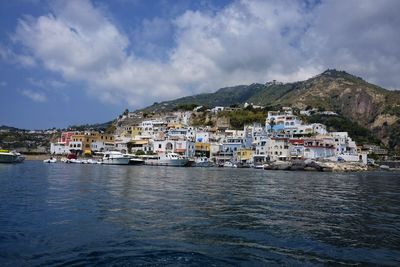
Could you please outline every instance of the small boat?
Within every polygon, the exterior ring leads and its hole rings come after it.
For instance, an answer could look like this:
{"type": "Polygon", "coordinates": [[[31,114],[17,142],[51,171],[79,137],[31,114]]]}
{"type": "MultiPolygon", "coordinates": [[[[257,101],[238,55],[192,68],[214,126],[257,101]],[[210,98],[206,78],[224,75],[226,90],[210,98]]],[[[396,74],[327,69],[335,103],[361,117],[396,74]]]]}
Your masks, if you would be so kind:
{"type": "Polygon", "coordinates": [[[211,161],[206,157],[199,157],[195,159],[194,163],[194,167],[210,167],[214,166],[214,163],[211,161]]]}
{"type": "Polygon", "coordinates": [[[91,159],[89,159],[85,162],[88,164],[98,164],[99,162],[95,160],[91,159]]]}
{"type": "Polygon", "coordinates": [[[255,169],[264,169],[264,164],[257,164],[252,167],[255,169]]]}
{"type": "Polygon", "coordinates": [[[67,163],[71,163],[80,164],[83,162],[81,160],[75,159],[71,158],[73,159],[69,159],[68,158],[67,163]]]}
{"type": "Polygon", "coordinates": [[[130,159],[129,155],[125,154],[120,153],[122,152],[116,151],[107,151],[109,152],[105,152],[103,157],[102,162],[103,164],[114,165],[128,165],[130,161],[130,159]]]}
{"type": "Polygon", "coordinates": [[[57,161],[57,159],[52,157],[49,158],[51,159],[46,159],[42,161],[45,163],[56,163],[57,161]]]}
{"type": "Polygon", "coordinates": [[[0,150],[0,163],[20,163],[24,161],[25,157],[23,156],[19,153],[15,151],[4,150],[0,150]]]}
{"type": "Polygon", "coordinates": [[[167,166],[182,167],[187,166],[187,165],[189,161],[187,158],[185,158],[178,154],[174,153],[168,153],[157,156],[150,157],[144,161],[146,165],[161,166],[167,166]]]}
{"type": "Polygon", "coordinates": [[[225,161],[227,162],[224,162],[223,167],[228,168],[237,168],[237,165],[229,161],[225,161]]]}

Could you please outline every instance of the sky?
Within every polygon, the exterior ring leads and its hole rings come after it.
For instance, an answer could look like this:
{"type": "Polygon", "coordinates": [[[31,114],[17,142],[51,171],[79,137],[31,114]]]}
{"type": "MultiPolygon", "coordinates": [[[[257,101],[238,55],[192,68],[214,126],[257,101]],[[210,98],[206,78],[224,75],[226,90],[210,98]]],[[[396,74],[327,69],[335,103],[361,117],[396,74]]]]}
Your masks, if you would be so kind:
{"type": "Polygon", "coordinates": [[[0,124],[28,129],[63,128],[74,124],[97,123],[112,120],[126,109],[133,110],[145,107],[153,103],[205,92],[213,92],[222,87],[275,80],[289,82],[308,79],[330,68],[344,70],[390,90],[400,90],[400,0],[349,0],[343,1],[305,0],[265,0],[255,1],[223,0],[115,0],[111,1],[101,0],[14,0],[0,2],[0,124]]]}

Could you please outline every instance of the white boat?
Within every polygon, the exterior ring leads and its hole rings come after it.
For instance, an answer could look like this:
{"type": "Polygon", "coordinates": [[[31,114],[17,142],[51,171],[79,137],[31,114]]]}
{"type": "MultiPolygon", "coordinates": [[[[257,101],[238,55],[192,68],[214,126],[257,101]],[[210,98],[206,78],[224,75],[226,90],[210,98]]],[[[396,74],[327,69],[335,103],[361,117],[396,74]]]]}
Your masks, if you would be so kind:
{"type": "Polygon", "coordinates": [[[105,152],[103,157],[102,162],[103,164],[120,165],[128,165],[130,161],[130,159],[129,155],[123,154],[121,152],[115,151],[107,151],[109,152],[105,152]]]}
{"type": "Polygon", "coordinates": [[[13,151],[4,150],[0,150],[0,163],[20,163],[24,161],[25,157],[20,154],[20,153],[13,151]]]}
{"type": "Polygon", "coordinates": [[[95,160],[91,159],[89,159],[85,162],[88,164],[99,164],[99,162],[95,160]]]}
{"type": "Polygon", "coordinates": [[[232,168],[237,168],[237,165],[229,161],[225,161],[227,162],[224,162],[223,167],[232,168]]]}
{"type": "Polygon", "coordinates": [[[181,155],[174,153],[168,153],[160,155],[157,156],[149,157],[145,160],[145,165],[163,166],[185,167],[188,163],[188,159],[181,156],[181,155]]]}
{"type": "Polygon", "coordinates": [[[45,163],[56,163],[57,161],[57,159],[52,157],[50,159],[46,159],[42,161],[45,163]]]}
{"type": "Polygon", "coordinates": [[[81,160],[75,159],[69,159],[68,158],[67,163],[73,163],[80,164],[83,162],[81,160]]]}
{"type": "Polygon", "coordinates": [[[199,158],[195,158],[195,162],[194,167],[210,167],[214,166],[214,163],[211,161],[206,157],[197,157],[199,158]]]}

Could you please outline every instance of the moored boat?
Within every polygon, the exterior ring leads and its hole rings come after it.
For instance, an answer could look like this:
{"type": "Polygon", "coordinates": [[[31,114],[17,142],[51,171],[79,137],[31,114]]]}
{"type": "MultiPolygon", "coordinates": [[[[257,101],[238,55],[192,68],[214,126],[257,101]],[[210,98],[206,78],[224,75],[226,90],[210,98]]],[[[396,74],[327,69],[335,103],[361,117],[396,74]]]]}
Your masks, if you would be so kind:
{"type": "Polygon", "coordinates": [[[126,154],[122,154],[121,152],[117,151],[107,151],[109,152],[105,152],[103,157],[102,162],[103,164],[114,165],[128,165],[130,161],[130,157],[126,154]]]}
{"type": "Polygon", "coordinates": [[[24,161],[25,157],[23,156],[19,153],[14,151],[4,150],[0,150],[0,163],[20,163],[24,161]]]}
{"type": "Polygon", "coordinates": [[[56,160],[58,159],[51,157],[48,159],[43,160],[44,163],[55,163],[58,161],[56,160]]]}
{"type": "Polygon", "coordinates": [[[228,168],[237,168],[237,165],[233,163],[230,161],[226,161],[225,163],[224,161],[223,167],[228,168]]]}
{"type": "Polygon", "coordinates": [[[194,165],[192,166],[197,167],[210,167],[214,166],[214,163],[211,161],[206,157],[199,157],[194,160],[194,165]]]}
{"type": "Polygon", "coordinates": [[[150,157],[145,160],[145,164],[147,165],[160,166],[166,166],[183,167],[187,165],[188,163],[188,159],[181,156],[181,155],[174,153],[168,153],[160,155],[151,157],[150,157]]]}

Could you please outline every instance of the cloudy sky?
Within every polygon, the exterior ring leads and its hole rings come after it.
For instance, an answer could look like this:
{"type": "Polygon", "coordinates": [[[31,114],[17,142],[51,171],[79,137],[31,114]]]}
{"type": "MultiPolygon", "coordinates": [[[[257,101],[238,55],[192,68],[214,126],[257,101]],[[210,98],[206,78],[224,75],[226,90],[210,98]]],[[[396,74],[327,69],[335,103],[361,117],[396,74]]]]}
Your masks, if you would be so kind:
{"type": "Polygon", "coordinates": [[[163,0],[156,1],[138,0],[72,0],[60,1],[16,0],[0,1],[0,124],[32,129],[36,128],[63,127],[73,124],[103,122],[113,119],[126,108],[132,110],[146,106],[155,102],[203,92],[211,92],[221,87],[258,82],[262,83],[274,79],[286,82],[307,79],[329,68],[345,70],[388,89],[400,89],[400,0],[294,1],[261,1],[163,0]]]}

